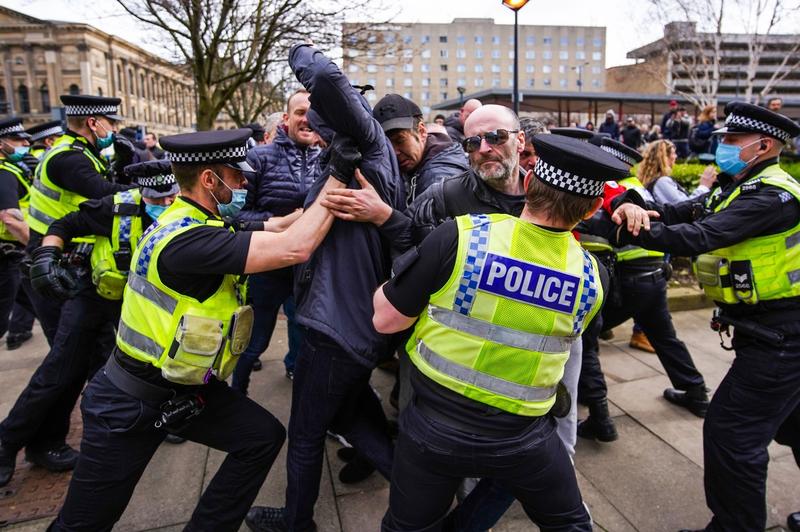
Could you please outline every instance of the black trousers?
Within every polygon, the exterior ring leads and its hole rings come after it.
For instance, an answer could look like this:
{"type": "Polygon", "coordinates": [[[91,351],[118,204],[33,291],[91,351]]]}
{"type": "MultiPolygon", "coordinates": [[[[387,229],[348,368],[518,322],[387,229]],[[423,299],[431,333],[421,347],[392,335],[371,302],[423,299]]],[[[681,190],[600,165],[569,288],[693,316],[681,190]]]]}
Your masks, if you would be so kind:
{"type": "Polygon", "coordinates": [[[395,453],[390,492],[390,506],[383,520],[382,529],[386,532],[412,531],[421,532],[442,530],[442,522],[450,507],[457,489],[463,478],[491,478],[520,501],[527,515],[543,531],[592,531],[591,521],[582,499],[571,460],[556,431],[555,423],[551,417],[542,418],[523,434],[502,438],[468,434],[429,419],[412,403],[401,414],[401,429],[395,453]]]}
{"type": "Polygon", "coordinates": [[[734,335],[733,343],[736,353],[734,362],[713,396],[704,424],[704,478],[707,503],[714,515],[706,530],[764,531],[766,524],[766,482],[769,457],[767,447],[774,437],[791,447],[800,466],[800,337],[791,337],[780,347],[772,346],[743,335],[734,335]]]}
{"type": "MultiPolygon", "coordinates": [[[[681,391],[704,385],[704,379],[697,369],[684,343],[678,339],[667,305],[666,279],[661,273],[638,279],[623,274],[619,280],[621,287],[621,301],[619,306],[609,302],[602,309],[602,329],[611,329],[633,318],[646,334],[669,378],[673,386],[681,391]]],[[[583,343],[583,364],[579,386],[581,397],[588,401],[605,397],[605,383],[598,357],[599,347],[597,337],[599,333],[592,335],[584,333],[583,343]]]]}
{"type": "Polygon", "coordinates": [[[4,335],[9,329],[9,321],[11,314],[20,285],[20,271],[18,262],[16,261],[0,258],[0,336],[4,335]]]}
{"type": "Polygon", "coordinates": [[[326,434],[329,429],[343,436],[387,478],[391,475],[393,447],[389,434],[387,421],[379,400],[370,386],[371,369],[358,363],[336,343],[326,336],[306,328],[302,345],[295,364],[287,459],[286,519],[289,530],[299,532],[313,529],[313,511],[319,492],[326,434]]]}
{"type": "Polygon", "coordinates": [[[22,288],[27,296],[32,306],[35,315],[38,320],[49,345],[53,346],[59,325],[61,310],[64,302],[56,299],[45,297],[34,290],[27,276],[22,276],[21,282],[22,288]]]}
{"type": "Polygon", "coordinates": [[[21,275],[20,286],[17,292],[16,298],[12,310],[8,330],[9,334],[18,334],[32,331],[35,318],[35,310],[28,294],[25,289],[25,285],[21,275]]]}
{"type": "Polygon", "coordinates": [[[0,425],[0,440],[11,449],[19,449],[26,446],[37,449],[46,449],[63,444],[69,429],[70,415],[85,383],[106,361],[115,341],[114,328],[119,320],[121,302],[106,300],[94,293],[92,288],[84,291],[68,301],[64,302],[57,331],[51,348],[10,411],[8,416],[0,425]]]}
{"type": "MultiPolygon", "coordinates": [[[[136,485],[155,451],[166,435],[165,430],[153,426],[161,413],[156,407],[124,393],[112,384],[103,371],[99,371],[87,387],[81,404],[84,426],[80,457],[71,481],[65,502],[51,530],[96,532],[110,531],[125,509],[136,485]]],[[[212,379],[210,383],[197,389],[205,401],[204,410],[177,434],[188,439],[229,453],[203,494],[185,530],[194,531],[237,531],[254,500],[285,440],[285,430],[279,421],[267,411],[223,382],[212,379]]]]}
{"type": "Polygon", "coordinates": [[[607,386],[599,358],[599,336],[603,329],[603,318],[601,309],[588,325],[581,336],[582,348],[582,361],[581,372],[578,385],[578,395],[581,402],[588,404],[607,398],[607,386]]]}

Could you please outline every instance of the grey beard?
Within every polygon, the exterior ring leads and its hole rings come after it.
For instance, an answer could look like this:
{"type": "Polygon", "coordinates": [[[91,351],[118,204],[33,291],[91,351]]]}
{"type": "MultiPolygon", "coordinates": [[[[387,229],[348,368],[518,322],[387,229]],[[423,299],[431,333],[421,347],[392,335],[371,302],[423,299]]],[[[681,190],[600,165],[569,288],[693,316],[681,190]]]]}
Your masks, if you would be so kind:
{"type": "Polygon", "coordinates": [[[480,166],[472,168],[478,176],[485,182],[503,182],[507,181],[511,178],[511,174],[517,162],[513,156],[501,160],[500,162],[502,169],[498,171],[486,172],[482,170],[480,166]]]}

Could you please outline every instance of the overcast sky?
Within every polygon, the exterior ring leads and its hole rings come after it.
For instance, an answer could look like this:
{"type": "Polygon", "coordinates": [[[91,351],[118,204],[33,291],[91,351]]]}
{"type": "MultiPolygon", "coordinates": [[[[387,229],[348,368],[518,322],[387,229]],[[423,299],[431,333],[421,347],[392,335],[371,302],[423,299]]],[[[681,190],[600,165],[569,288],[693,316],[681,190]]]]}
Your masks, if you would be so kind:
{"type": "MultiPolygon", "coordinates": [[[[625,56],[628,51],[660,37],[662,33],[661,23],[652,21],[643,8],[648,4],[643,0],[532,0],[519,14],[520,24],[606,26],[607,32],[606,67],[629,63],[625,56]]],[[[108,0],[0,0],[1,4],[39,18],[65,20],[88,23],[104,31],[135,43],[157,53],[148,43],[146,34],[131,17],[120,13],[121,9],[115,2],[108,0]]],[[[457,17],[481,17],[494,18],[496,23],[513,24],[513,13],[502,5],[501,0],[403,0],[394,3],[395,20],[399,22],[447,22],[457,17]]],[[[362,20],[359,13],[354,13],[352,18],[362,20]]],[[[727,31],[741,31],[741,28],[730,27],[727,31]]]]}

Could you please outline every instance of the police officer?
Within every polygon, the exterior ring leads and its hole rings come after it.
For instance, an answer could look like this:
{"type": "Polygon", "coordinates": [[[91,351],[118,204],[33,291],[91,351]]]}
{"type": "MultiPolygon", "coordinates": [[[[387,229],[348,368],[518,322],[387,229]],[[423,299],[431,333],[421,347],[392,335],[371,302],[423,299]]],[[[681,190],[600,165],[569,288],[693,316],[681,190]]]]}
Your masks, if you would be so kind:
{"type": "MultiPolygon", "coordinates": [[[[0,335],[5,334],[9,327],[9,318],[20,287],[20,262],[24,255],[24,247],[29,237],[29,230],[24,218],[30,196],[29,172],[22,162],[29,149],[29,135],[23,130],[21,118],[10,118],[0,122],[0,335]]],[[[2,485],[2,477],[0,473],[0,485],[2,485]]]]}
{"type": "MultiPolygon", "coordinates": [[[[629,245],[614,249],[614,297],[609,296],[598,320],[583,337],[584,365],[581,373],[580,390],[581,399],[589,406],[590,416],[579,425],[578,436],[607,442],[617,439],[617,432],[608,412],[606,383],[600,367],[598,337],[599,331],[613,328],[633,317],[642,328],[653,345],[661,363],[674,387],[664,391],[664,398],[703,418],[708,407],[708,398],[704,380],[695,365],[684,343],[677,338],[667,304],[667,282],[669,267],[662,252],[649,250],[638,246],[629,245]]],[[[602,138],[600,147],[632,167],[643,158],[637,151],[609,138],[602,138]]],[[[591,235],[606,235],[608,214],[601,212],[594,218],[581,225],[582,230],[591,235]],[[599,226],[600,230],[593,230],[593,226],[599,226]]],[[[635,176],[628,176],[618,184],[648,194],[635,176]]]]}
{"type": "Polygon", "coordinates": [[[129,167],[129,175],[138,179],[142,190],[126,190],[98,200],[89,200],[81,204],[79,211],[67,215],[51,224],[41,246],[34,251],[31,269],[31,282],[34,288],[50,299],[64,300],[58,332],[53,345],[0,427],[0,485],[6,484],[12,476],[18,450],[25,446],[27,460],[53,471],[73,469],[78,453],[65,443],[74,404],[88,379],[105,363],[114,341],[114,329],[119,319],[122,293],[127,277],[132,252],[143,232],[179,191],[168,162],[159,161],[152,164],[141,164],[129,167]],[[96,237],[90,260],[91,269],[82,267],[77,273],[63,265],[62,250],[75,238],[89,235],[96,237]]]}
{"type": "MultiPolygon", "coordinates": [[[[31,193],[29,219],[31,238],[28,247],[30,253],[38,247],[50,224],[68,214],[77,211],[80,204],[89,199],[98,199],[131,187],[110,182],[106,179],[110,173],[109,165],[99,151],[113,145],[117,122],[123,118],[117,114],[121,99],[84,95],[62,95],[61,100],[64,105],[67,119],[67,132],[57,140],[38,165],[31,193]]],[[[31,300],[43,330],[51,346],[57,329],[60,312],[60,302],[32,293],[31,300]]],[[[77,263],[86,261],[90,253],[91,237],[76,238],[65,250],[71,261],[77,263]]]]}
{"type": "Polygon", "coordinates": [[[30,141],[31,145],[30,154],[38,160],[42,159],[47,151],[53,147],[55,143],[64,133],[64,129],[60,120],[56,120],[33,126],[26,131],[31,137],[30,141]]]}
{"type": "MultiPolygon", "coordinates": [[[[714,516],[705,530],[764,530],[766,523],[765,485],[768,459],[767,446],[800,402],[800,266],[800,185],[777,164],[783,145],[800,134],[800,126],[783,115],[743,102],[727,104],[725,126],[714,133],[721,137],[715,156],[721,171],[716,189],[697,199],[661,207],[660,218],[651,224],[650,231],[641,231],[633,223],[620,228],[613,235],[621,246],[632,244],[685,256],[695,256],[694,265],[700,285],[719,308],[713,322],[722,335],[732,327],[735,360],[712,398],[704,424],[704,469],[706,501],[714,516]]],[[[614,214],[615,222],[625,222],[627,203],[614,214]]],[[[796,453],[800,446],[800,437],[788,442],[796,453]]]]}
{"type": "Polygon", "coordinates": [[[627,167],[595,146],[562,136],[546,135],[533,138],[539,161],[525,179],[526,205],[520,220],[509,215],[466,215],[441,225],[421,245],[396,261],[394,278],[376,292],[374,324],[384,334],[406,329],[420,317],[407,347],[415,368],[412,378],[416,397],[403,413],[392,477],[389,508],[383,522],[383,530],[438,530],[462,476],[493,478],[510,488],[531,519],[543,529],[591,530],[591,522],[582,500],[571,461],[556,433],[554,419],[549,415],[571,344],[598,310],[603,296],[597,264],[588,252],[583,251],[569,232],[578,221],[591,214],[602,204],[603,181],[626,176],[627,167]]]}
{"type": "MultiPolygon", "coordinates": [[[[131,259],[131,273],[125,289],[116,345],[103,371],[98,371],[84,393],[82,408],[84,426],[80,457],[63,507],[51,530],[87,531],[110,530],[122,513],[146,465],[169,431],[229,453],[200,499],[186,530],[237,531],[284,441],[286,431],[274,416],[224,382],[249,341],[253,310],[244,305],[244,275],[284,267],[307,260],[331,226],[333,216],[316,203],[308,207],[300,219],[283,233],[264,232],[265,222],[251,222],[240,231],[229,222],[243,206],[245,194],[243,171],[251,171],[245,160],[250,129],[194,133],[165,137],[161,140],[182,193],[144,234],[131,259]]],[[[343,141],[334,139],[330,169],[333,176],[326,181],[324,191],[343,186],[352,177],[358,153],[350,148],[344,158],[343,141]]]]}

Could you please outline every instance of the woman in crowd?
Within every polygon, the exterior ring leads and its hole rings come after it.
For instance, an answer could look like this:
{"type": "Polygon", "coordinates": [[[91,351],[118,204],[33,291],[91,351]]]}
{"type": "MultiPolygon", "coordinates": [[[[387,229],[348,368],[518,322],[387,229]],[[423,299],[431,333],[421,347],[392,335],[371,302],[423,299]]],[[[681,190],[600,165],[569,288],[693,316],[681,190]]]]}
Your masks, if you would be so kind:
{"type": "Polygon", "coordinates": [[[648,145],[643,155],[644,159],[638,166],[637,176],[651,195],[653,200],[660,204],[668,204],[680,202],[703,194],[709,191],[716,178],[716,169],[712,166],[707,166],[700,178],[700,182],[697,188],[690,194],[670,176],[677,158],[677,154],[674,144],[667,140],[658,140],[648,145]]]}

